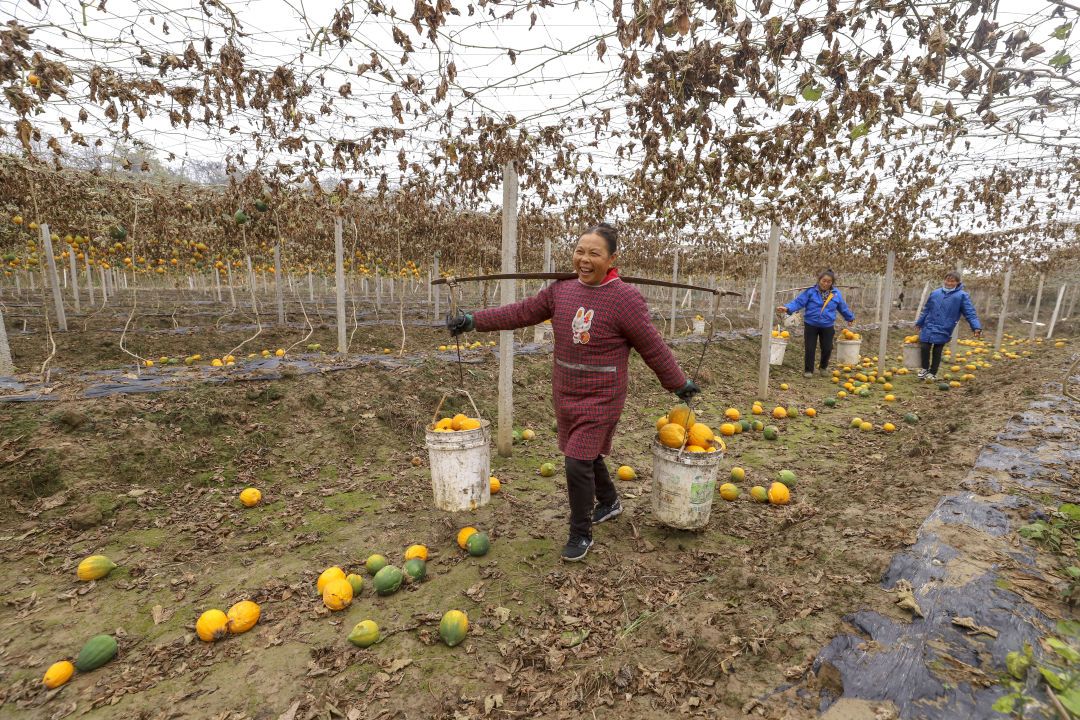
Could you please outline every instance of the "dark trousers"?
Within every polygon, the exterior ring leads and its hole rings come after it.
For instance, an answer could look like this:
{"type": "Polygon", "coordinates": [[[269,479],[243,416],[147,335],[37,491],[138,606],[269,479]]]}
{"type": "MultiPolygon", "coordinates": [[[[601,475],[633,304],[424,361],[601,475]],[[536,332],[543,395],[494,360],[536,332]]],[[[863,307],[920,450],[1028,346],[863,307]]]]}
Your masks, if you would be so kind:
{"type": "Polygon", "coordinates": [[[932,374],[936,375],[939,368],[943,350],[946,343],[936,343],[920,342],[921,360],[921,369],[928,370],[932,374]]]}
{"type": "Polygon", "coordinates": [[[566,457],[565,464],[570,510],[570,533],[591,538],[592,517],[596,501],[605,504],[613,504],[617,499],[617,492],[612,481],[602,455],[591,461],[583,461],[566,457]]]}
{"type": "Polygon", "coordinates": [[[835,327],[820,328],[804,323],[804,371],[813,373],[814,367],[815,353],[820,340],[821,355],[820,368],[827,368],[832,350],[835,333],[835,327]]]}

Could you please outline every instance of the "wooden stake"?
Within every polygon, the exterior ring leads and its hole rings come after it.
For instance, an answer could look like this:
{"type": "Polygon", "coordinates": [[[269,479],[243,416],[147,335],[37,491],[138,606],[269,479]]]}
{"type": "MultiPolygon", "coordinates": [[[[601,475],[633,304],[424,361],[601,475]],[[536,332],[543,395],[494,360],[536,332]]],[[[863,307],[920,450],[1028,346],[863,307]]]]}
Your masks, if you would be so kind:
{"type": "Polygon", "coordinates": [[[279,326],[285,324],[285,316],[281,275],[280,250],[280,239],[274,246],[275,282],[275,288],[278,322],[279,326]]]}
{"type": "MultiPolygon", "coordinates": [[[[500,331],[499,345],[498,416],[497,450],[500,457],[512,456],[513,405],[514,331],[500,331]]],[[[516,272],[517,247],[517,223],[518,177],[512,159],[503,167],[502,252],[501,257],[503,274],[516,272]]],[[[513,303],[516,298],[515,280],[501,280],[500,300],[502,305],[513,303]]]]}
{"type": "MultiPolygon", "coordinates": [[[[429,286],[433,295],[434,309],[434,320],[438,321],[440,317],[440,300],[441,286],[429,286]]],[[[437,250],[433,257],[433,268],[432,275],[433,279],[438,279],[440,276],[439,264],[440,254],[437,250]]]]}
{"type": "Polygon", "coordinates": [[[106,275],[104,268],[100,265],[97,266],[100,272],[101,283],[101,287],[103,298],[103,306],[107,304],[108,298],[108,287],[106,275]]]}
{"type": "Polygon", "coordinates": [[[1008,310],[1008,306],[1011,277],[1011,268],[1006,270],[1003,286],[999,316],[995,338],[994,347],[1000,350],[1003,340],[1004,328],[1008,310]]]}
{"type": "Polygon", "coordinates": [[[86,273],[88,294],[91,307],[95,304],[95,299],[93,277],[92,269],[89,263],[89,252],[84,255],[84,268],[86,273]]]}
{"type": "Polygon", "coordinates": [[[226,257],[227,278],[230,301],[230,305],[233,310],[235,310],[237,306],[235,297],[233,273],[232,272],[232,262],[226,257]]]}
{"type": "MultiPolygon", "coordinates": [[[[675,324],[677,304],[676,289],[671,287],[670,321],[669,328],[669,337],[674,337],[676,331],[675,324]]],[[[679,251],[676,247],[674,254],[672,277],[672,283],[678,283],[678,271],[679,251]]]]}
{"type": "Polygon", "coordinates": [[[888,251],[887,262],[884,280],[884,287],[882,291],[879,277],[878,309],[880,313],[878,367],[882,372],[886,369],[888,345],[889,321],[890,317],[895,255],[895,251],[888,251]],[[884,296],[884,302],[881,301],[884,296]]]}
{"type": "Polygon", "coordinates": [[[347,351],[344,275],[344,268],[343,264],[344,254],[342,231],[342,221],[340,217],[335,217],[335,279],[336,313],[338,344],[338,352],[343,353],[347,351]]]}
{"type": "Polygon", "coordinates": [[[1059,289],[1059,291],[1048,330],[1046,337],[1048,340],[1052,338],[1054,329],[1058,318],[1062,301],[1066,288],[1066,284],[1063,283],[1059,289]]]}
{"type": "Polygon", "coordinates": [[[218,268],[212,266],[212,271],[214,275],[215,281],[215,288],[216,302],[220,304],[222,301],[221,289],[220,280],[220,273],[218,268]]]}
{"type": "MultiPolygon", "coordinates": [[[[957,324],[954,328],[952,335],[950,347],[950,357],[952,361],[955,361],[956,356],[960,323],[958,321],[957,324]]],[[[956,268],[957,272],[962,273],[962,261],[958,261],[956,268]]]]}
{"type": "Polygon", "coordinates": [[[69,253],[71,281],[71,285],[73,292],[75,310],[76,314],[81,313],[81,309],[77,269],[76,251],[73,246],[69,253]]]}
{"type": "Polygon", "coordinates": [[[57,315],[58,331],[67,332],[66,316],[63,304],[50,232],[47,223],[42,223],[40,227],[42,242],[45,248],[47,262],[48,278],[51,285],[57,315]]]}
{"type": "MultiPolygon", "coordinates": [[[[1040,272],[1039,276],[1033,317],[1028,339],[1034,339],[1036,334],[1036,329],[1041,303],[1043,288],[1046,273],[1040,272]]],[[[51,257],[51,251],[49,256],[51,257]]]]}
{"type": "Polygon", "coordinates": [[[875,318],[874,322],[879,325],[880,328],[882,313],[881,315],[883,283],[881,276],[878,276],[877,291],[876,299],[875,318]]]}
{"type": "Polygon", "coordinates": [[[1070,302],[1068,310],[1066,315],[1066,319],[1073,317],[1073,312],[1077,301],[1078,293],[1080,293],[1080,283],[1074,283],[1074,289],[1072,293],[1070,302]]]}
{"type": "Polygon", "coordinates": [[[2,304],[0,304],[0,376],[13,376],[15,371],[11,355],[9,343],[6,331],[6,326],[4,321],[2,304]]]}
{"type": "Polygon", "coordinates": [[[921,314],[925,303],[930,291],[930,281],[926,281],[919,301],[915,308],[914,320],[917,321],[921,314]]]}
{"type": "Polygon", "coordinates": [[[763,399],[768,398],[768,384],[770,367],[771,333],[771,319],[774,308],[776,289],[776,278],[780,232],[780,226],[774,219],[771,224],[765,276],[761,296],[760,304],[762,308],[760,318],[762,335],[759,362],[759,385],[758,396],[763,399]]]}

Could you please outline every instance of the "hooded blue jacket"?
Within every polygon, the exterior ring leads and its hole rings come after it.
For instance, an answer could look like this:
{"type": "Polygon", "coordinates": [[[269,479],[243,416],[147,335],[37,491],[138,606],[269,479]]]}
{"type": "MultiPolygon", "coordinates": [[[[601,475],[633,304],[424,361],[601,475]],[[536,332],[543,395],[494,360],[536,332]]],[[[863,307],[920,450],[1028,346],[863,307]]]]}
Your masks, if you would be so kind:
{"type": "Polygon", "coordinates": [[[805,307],[804,320],[805,324],[820,328],[832,327],[835,323],[837,309],[849,323],[854,320],[854,314],[847,306],[839,290],[832,288],[826,295],[822,296],[819,285],[814,285],[804,291],[790,303],[785,306],[789,313],[795,313],[805,307]]]}
{"type": "Polygon", "coordinates": [[[934,290],[930,295],[916,324],[921,329],[919,337],[920,342],[942,344],[950,341],[955,327],[962,313],[972,330],[982,330],[977,316],[976,311],[968,293],[964,289],[962,283],[952,290],[941,287],[934,290]]]}

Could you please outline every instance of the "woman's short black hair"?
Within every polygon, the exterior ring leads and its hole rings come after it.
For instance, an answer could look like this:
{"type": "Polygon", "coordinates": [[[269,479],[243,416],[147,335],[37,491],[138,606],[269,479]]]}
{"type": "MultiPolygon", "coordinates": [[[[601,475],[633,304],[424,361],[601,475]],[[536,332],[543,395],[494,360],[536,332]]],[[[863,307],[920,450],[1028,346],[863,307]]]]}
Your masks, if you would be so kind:
{"type": "Polygon", "coordinates": [[[950,270],[944,275],[945,279],[954,278],[956,281],[958,283],[962,282],[960,272],[956,270],[950,270]]]}
{"type": "Polygon", "coordinates": [[[835,285],[836,278],[835,274],[832,269],[827,269],[819,273],[817,280],[820,284],[820,280],[824,277],[829,277],[835,285]]]}
{"type": "Polygon", "coordinates": [[[615,254],[617,250],[617,231],[615,227],[605,222],[602,222],[588,228],[579,235],[579,239],[585,235],[590,234],[595,234],[600,236],[606,241],[609,250],[609,254],[615,254]]]}

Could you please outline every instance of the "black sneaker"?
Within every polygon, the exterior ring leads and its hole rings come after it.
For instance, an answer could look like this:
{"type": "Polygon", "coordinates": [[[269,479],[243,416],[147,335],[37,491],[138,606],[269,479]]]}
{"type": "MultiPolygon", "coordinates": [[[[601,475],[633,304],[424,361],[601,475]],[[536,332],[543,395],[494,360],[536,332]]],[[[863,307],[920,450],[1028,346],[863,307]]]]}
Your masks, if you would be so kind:
{"type": "Polygon", "coordinates": [[[585,537],[575,534],[571,534],[562,551],[562,560],[574,562],[582,560],[586,555],[593,542],[590,538],[585,537]]]}
{"type": "Polygon", "coordinates": [[[621,514],[622,510],[620,501],[617,499],[611,504],[598,504],[594,510],[593,523],[595,524],[604,522],[621,514]]]}

